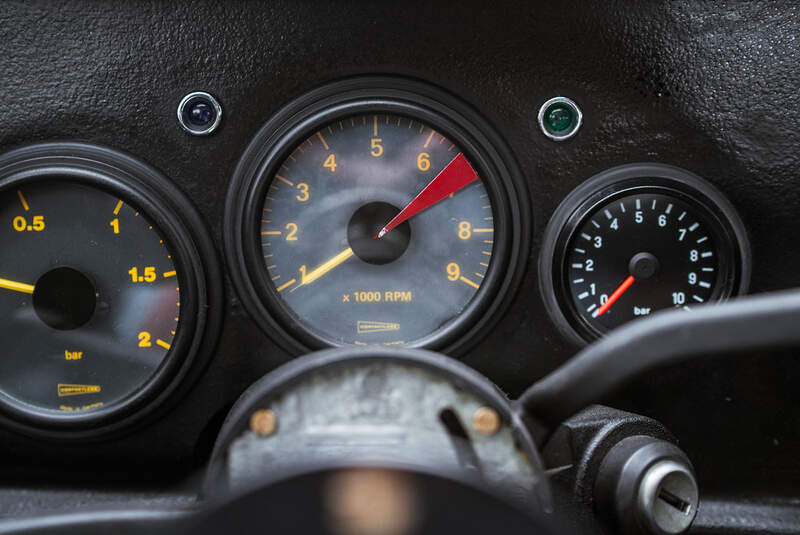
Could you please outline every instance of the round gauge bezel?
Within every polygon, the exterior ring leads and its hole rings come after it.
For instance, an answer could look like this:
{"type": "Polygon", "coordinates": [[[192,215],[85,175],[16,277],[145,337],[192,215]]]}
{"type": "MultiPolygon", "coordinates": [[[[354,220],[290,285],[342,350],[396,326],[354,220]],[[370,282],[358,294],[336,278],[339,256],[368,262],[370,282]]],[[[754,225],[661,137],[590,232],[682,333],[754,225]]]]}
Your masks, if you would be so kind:
{"type": "Polygon", "coordinates": [[[611,192],[602,192],[590,199],[576,210],[568,221],[556,244],[557,250],[564,251],[560,257],[556,257],[553,263],[553,275],[556,286],[556,296],[562,309],[566,309],[579,325],[575,325],[576,329],[588,339],[594,339],[605,335],[607,331],[599,329],[587,319],[585,315],[581,314],[571,296],[569,281],[568,251],[584,224],[601,209],[621,198],[637,194],[658,194],[667,195],[682,201],[699,212],[701,219],[708,223],[717,249],[720,253],[718,266],[719,272],[709,301],[719,302],[732,295],[736,282],[736,270],[729,260],[737,255],[730,235],[725,231],[723,223],[706,204],[669,184],[659,184],[660,180],[652,177],[653,183],[646,185],[634,185],[623,182],[617,183],[611,192]],[[719,232],[722,227],[723,235],[719,232]]]}
{"type": "Polygon", "coordinates": [[[225,233],[226,252],[235,286],[243,303],[269,336],[292,354],[301,354],[313,349],[350,345],[336,343],[302,322],[277,293],[266,272],[260,240],[260,222],[266,191],[280,165],[297,146],[321,127],[341,118],[367,113],[389,113],[419,120],[437,130],[461,147],[487,188],[494,212],[495,238],[492,260],[483,283],[462,312],[429,335],[405,346],[435,348],[454,354],[465,350],[499,319],[520,280],[523,265],[528,255],[530,212],[521,172],[497,134],[473,110],[450,95],[421,82],[388,77],[362,77],[326,85],[294,101],[266,123],[245,152],[236,170],[226,204],[225,233]]]}
{"type": "Polygon", "coordinates": [[[710,224],[716,247],[721,253],[719,263],[720,271],[712,293],[712,299],[717,302],[745,293],[749,286],[751,267],[750,245],[744,225],[735,209],[720,191],[700,177],[683,169],[663,164],[639,163],[615,167],[592,177],[570,193],[556,209],[546,230],[539,262],[540,286],[546,309],[560,331],[573,342],[581,346],[607,334],[591,324],[576,308],[568,285],[567,250],[575,234],[598,209],[617,199],[641,192],[669,195],[686,203],[699,211],[699,215],[710,224]]]}
{"type": "Polygon", "coordinates": [[[84,185],[114,195],[135,208],[155,227],[167,246],[176,270],[181,297],[180,320],[170,350],[150,378],[124,398],[90,411],[60,414],[25,402],[0,391],[0,423],[30,435],[61,439],[84,439],[111,436],[144,422],[160,410],[164,410],[192,385],[203,369],[213,351],[222,320],[222,282],[215,251],[201,218],[183,194],[155,169],[121,152],[101,146],[64,142],[28,146],[0,156],[0,192],[25,184],[60,181],[84,185]]]}

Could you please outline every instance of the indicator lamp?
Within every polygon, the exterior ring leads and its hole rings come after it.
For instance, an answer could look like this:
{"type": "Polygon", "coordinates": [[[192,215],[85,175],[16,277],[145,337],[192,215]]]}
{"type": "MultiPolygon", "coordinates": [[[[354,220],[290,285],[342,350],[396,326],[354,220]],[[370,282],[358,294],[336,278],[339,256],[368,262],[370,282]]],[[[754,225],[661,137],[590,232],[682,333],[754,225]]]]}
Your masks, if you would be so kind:
{"type": "Polygon", "coordinates": [[[194,135],[208,135],[217,129],[221,121],[222,113],[222,108],[218,101],[211,95],[205,92],[193,92],[186,95],[179,104],[177,112],[178,121],[184,130],[194,135]]]}
{"type": "Polygon", "coordinates": [[[582,112],[575,102],[568,98],[564,97],[555,97],[546,101],[541,107],[538,114],[538,123],[541,130],[545,136],[554,141],[562,141],[570,138],[576,134],[582,123],[582,112]]]}

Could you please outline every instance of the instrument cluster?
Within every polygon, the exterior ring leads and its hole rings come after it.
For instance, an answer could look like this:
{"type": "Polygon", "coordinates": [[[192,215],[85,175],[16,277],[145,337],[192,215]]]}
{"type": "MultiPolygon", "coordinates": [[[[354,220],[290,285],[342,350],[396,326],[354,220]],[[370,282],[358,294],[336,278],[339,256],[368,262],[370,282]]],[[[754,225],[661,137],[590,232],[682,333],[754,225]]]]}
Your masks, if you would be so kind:
{"type": "MultiPolygon", "coordinates": [[[[534,228],[528,179],[499,133],[466,102],[432,85],[407,79],[376,76],[339,80],[297,97],[263,125],[242,155],[229,184],[224,221],[225,260],[239,298],[261,329],[294,356],[325,346],[374,345],[436,348],[454,356],[462,355],[496,325],[526,277],[532,235],[544,239],[539,262],[540,295],[551,318],[565,338],[582,345],[620,325],[668,308],[692,309],[746,292],[750,273],[750,248],[744,227],[734,208],[715,187],[691,172],[659,163],[622,165],[588,179],[564,199],[545,228],[534,228]]],[[[141,161],[112,149],[76,143],[30,145],[0,158],[0,215],[4,245],[0,254],[0,310],[7,319],[0,331],[11,345],[0,365],[0,407],[9,425],[30,433],[77,437],[112,434],[175,400],[202,371],[218,336],[222,313],[219,265],[210,236],[191,202],[162,174],[141,161]]],[[[573,99],[548,99],[539,115],[540,132],[555,143],[570,139],[582,125],[582,113],[573,99]]],[[[190,134],[207,135],[218,126],[223,109],[212,95],[196,91],[181,101],[177,117],[190,134]]]]}

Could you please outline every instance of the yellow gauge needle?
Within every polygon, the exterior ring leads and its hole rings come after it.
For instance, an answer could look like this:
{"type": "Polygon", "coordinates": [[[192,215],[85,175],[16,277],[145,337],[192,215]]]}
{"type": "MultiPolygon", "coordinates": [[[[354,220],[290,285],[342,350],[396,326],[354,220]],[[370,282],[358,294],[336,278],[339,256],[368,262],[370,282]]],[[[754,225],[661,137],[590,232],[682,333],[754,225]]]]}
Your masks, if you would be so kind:
{"type": "Polygon", "coordinates": [[[330,259],[306,274],[304,270],[301,270],[301,282],[295,289],[312,283],[324,275],[350,258],[354,253],[352,248],[348,248],[330,259]]]}
{"type": "Polygon", "coordinates": [[[26,284],[0,278],[0,288],[21,292],[29,294],[33,294],[35,286],[33,285],[26,284]]]}

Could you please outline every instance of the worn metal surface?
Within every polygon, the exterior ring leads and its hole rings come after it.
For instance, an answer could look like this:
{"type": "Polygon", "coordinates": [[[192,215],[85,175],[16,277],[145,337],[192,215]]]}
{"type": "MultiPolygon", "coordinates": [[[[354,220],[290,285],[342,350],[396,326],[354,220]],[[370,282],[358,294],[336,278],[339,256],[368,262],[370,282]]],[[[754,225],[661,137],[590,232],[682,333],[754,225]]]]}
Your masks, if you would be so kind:
{"type": "Polygon", "coordinates": [[[416,466],[446,473],[470,472],[492,485],[503,489],[524,502],[530,502],[533,490],[540,477],[516,445],[511,428],[505,423],[495,434],[487,435],[475,431],[470,424],[473,413],[487,402],[471,392],[456,387],[451,379],[414,366],[385,362],[355,363],[321,371],[309,376],[268,402],[268,408],[275,412],[279,421],[278,432],[265,438],[248,429],[229,446],[227,457],[227,479],[231,488],[238,489],[254,485],[271,473],[286,473],[299,466],[348,463],[377,465],[416,466]],[[453,410],[468,439],[450,434],[440,418],[444,410],[453,410]]]}

